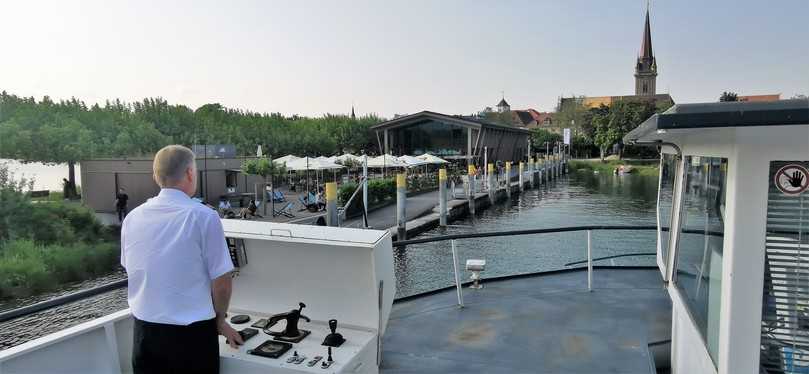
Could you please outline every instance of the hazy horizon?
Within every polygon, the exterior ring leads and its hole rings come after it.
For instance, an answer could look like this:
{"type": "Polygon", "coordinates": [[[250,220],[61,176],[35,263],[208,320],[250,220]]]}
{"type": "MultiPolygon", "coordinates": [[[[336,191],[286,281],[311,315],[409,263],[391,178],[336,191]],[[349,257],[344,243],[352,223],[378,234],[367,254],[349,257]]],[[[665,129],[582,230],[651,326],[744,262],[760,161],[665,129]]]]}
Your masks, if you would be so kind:
{"type": "MultiPolygon", "coordinates": [[[[559,96],[581,95],[596,96],[633,94],[633,68],[640,44],[646,1],[504,2],[494,4],[476,1],[359,2],[313,2],[308,5],[244,0],[224,6],[210,1],[161,3],[157,1],[109,2],[94,0],[78,4],[55,1],[6,3],[0,7],[0,30],[4,36],[4,57],[0,62],[0,89],[17,95],[63,99],[75,97],[91,104],[117,99],[130,102],[153,96],[194,108],[216,102],[228,107],[253,111],[315,116],[327,113],[348,113],[353,103],[359,115],[373,112],[385,117],[428,110],[452,114],[469,114],[498,103],[502,91],[513,109],[553,110],[559,96]]],[[[659,69],[657,93],[670,93],[677,103],[715,101],[724,90],[743,95],[781,93],[783,98],[809,93],[808,1],[790,0],[776,2],[736,1],[702,2],[691,0],[651,2],[652,41],[659,69]]]]}

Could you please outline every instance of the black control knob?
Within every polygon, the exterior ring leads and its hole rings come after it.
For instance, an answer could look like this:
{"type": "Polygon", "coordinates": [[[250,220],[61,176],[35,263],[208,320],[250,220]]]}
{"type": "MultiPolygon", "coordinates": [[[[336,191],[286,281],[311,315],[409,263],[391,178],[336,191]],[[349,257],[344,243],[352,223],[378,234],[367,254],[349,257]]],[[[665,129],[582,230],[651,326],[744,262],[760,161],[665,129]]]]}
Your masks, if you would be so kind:
{"type": "Polygon", "coordinates": [[[330,319],[328,322],[332,334],[336,333],[337,324],[337,320],[335,319],[330,319]]]}

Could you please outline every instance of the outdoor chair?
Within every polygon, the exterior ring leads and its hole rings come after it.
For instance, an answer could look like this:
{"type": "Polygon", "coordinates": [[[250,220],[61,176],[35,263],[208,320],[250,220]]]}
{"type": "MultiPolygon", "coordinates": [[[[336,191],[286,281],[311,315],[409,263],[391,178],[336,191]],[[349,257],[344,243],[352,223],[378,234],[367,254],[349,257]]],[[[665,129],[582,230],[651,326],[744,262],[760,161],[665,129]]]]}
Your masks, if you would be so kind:
{"type": "Polygon", "coordinates": [[[290,212],[294,204],[293,202],[288,202],[283,208],[278,210],[274,210],[273,215],[276,216],[282,215],[288,218],[293,218],[296,216],[290,212]]]}

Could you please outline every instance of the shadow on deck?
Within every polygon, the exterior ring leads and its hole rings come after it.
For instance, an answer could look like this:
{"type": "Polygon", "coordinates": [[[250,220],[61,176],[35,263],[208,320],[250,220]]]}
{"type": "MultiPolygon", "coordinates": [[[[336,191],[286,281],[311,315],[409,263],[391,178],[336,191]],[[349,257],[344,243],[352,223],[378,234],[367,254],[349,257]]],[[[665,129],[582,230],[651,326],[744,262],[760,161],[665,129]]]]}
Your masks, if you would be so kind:
{"type": "Polygon", "coordinates": [[[486,282],[483,290],[464,289],[465,308],[458,308],[455,289],[395,303],[383,342],[382,373],[626,373],[653,373],[648,343],[671,339],[671,303],[657,269],[612,269],[594,270],[592,292],[587,292],[585,271],[574,271],[486,282]]]}

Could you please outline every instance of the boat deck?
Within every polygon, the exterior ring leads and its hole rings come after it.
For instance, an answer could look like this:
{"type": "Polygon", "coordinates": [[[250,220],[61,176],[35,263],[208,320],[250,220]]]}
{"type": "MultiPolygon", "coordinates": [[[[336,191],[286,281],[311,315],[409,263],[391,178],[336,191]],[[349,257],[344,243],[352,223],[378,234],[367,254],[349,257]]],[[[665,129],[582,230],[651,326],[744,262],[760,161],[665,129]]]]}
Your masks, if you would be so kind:
{"type": "Polygon", "coordinates": [[[593,292],[587,292],[586,271],[571,271],[485,282],[482,290],[464,289],[464,308],[458,308],[455,289],[395,303],[383,341],[382,373],[552,373],[655,373],[647,344],[671,339],[671,303],[657,269],[596,269],[593,274],[593,292]]]}

